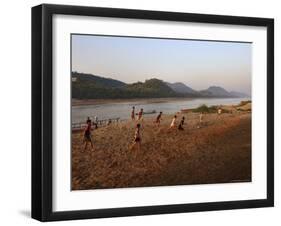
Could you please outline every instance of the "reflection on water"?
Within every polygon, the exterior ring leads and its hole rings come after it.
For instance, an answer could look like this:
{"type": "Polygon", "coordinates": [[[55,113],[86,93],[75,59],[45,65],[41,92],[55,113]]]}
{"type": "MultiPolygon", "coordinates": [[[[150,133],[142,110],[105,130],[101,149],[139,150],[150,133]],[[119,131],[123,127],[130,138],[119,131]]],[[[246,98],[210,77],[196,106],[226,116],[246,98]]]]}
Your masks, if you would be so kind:
{"type": "Polygon", "coordinates": [[[140,108],[143,108],[146,113],[155,109],[157,113],[161,111],[165,114],[172,114],[181,110],[182,109],[186,109],[195,108],[205,103],[208,106],[216,105],[233,104],[237,104],[243,100],[247,100],[250,98],[197,98],[195,99],[179,99],[163,101],[148,100],[137,100],[118,103],[109,103],[90,105],[76,106],[72,106],[72,123],[84,122],[87,117],[89,116],[93,118],[96,116],[100,119],[117,118],[126,119],[130,118],[131,110],[132,106],[136,106],[136,112],[138,112],[140,108]]]}

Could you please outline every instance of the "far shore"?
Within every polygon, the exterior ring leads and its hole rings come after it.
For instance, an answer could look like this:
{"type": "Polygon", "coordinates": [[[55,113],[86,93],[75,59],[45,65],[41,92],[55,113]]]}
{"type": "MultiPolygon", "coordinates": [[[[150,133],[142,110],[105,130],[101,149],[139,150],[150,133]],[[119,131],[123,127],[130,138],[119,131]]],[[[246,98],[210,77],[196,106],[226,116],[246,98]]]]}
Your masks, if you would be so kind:
{"type": "Polygon", "coordinates": [[[193,99],[195,98],[185,97],[171,97],[169,98],[135,98],[117,99],[76,99],[72,99],[72,106],[89,105],[103,104],[112,103],[122,103],[138,101],[139,102],[145,102],[149,101],[151,103],[155,102],[156,103],[171,101],[184,100],[188,100],[193,99]]]}
{"type": "MultiPolygon", "coordinates": [[[[234,97],[171,97],[167,98],[136,98],[116,99],[72,99],[72,106],[94,105],[101,104],[115,103],[119,103],[134,102],[134,101],[139,102],[143,102],[158,103],[172,101],[185,100],[200,99],[205,98],[203,99],[222,98],[236,98],[234,97]]],[[[249,100],[251,99],[250,97],[249,100]]]]}

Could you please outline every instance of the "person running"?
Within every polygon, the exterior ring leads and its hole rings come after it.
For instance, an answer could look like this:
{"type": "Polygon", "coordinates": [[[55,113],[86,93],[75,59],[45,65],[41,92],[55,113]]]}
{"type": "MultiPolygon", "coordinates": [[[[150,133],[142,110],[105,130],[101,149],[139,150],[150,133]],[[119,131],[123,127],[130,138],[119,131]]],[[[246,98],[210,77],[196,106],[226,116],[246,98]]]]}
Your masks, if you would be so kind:
{"type": "Polygon", "coordinates": [[[131,118],[134,122],[135,118],[135,106],[132,107],[131,116],[131,118]]]}
{"type": "Polygon", "coordinates": [[[136,145],[137,147],[137,149],[140,150],[141,148],[141,138],[140,129],[141,125],[138,123],[136,126],[134,137],[133,144],[132,144],[130,149],[132,150],[136,145]]]}
{"type": "Polygon", "coordinates": [[[139,122],[142,118],[143,114],[143,108],[141,108],[138,114],[138,120],[139,122]]]}
{"type": "Polygon", "coordinates": [[[177,117],[175,114],[170,125],[170,128],[168,129],[172,129],[176,127],[176,121],[177,117]]]}
{"type": "Polygon", "coordinates": [[[159,128],[160,125],[161,117],[162,116],[162,112],[160,112],[156,118],[155,122],[159,128]]]}
{"type": "Polygon", "coordinates": [[[184,130],[183,125],[184,125],[185,117],[183,116],[178,127],[178,130],[184,130]]]}
{"type": "Polygon", "coordinates": [[[84,131],[84,138],[83,142],[85,143],[84,150],[84,152],[87,148],[89,142],[91,145],[92,150],[93,149],[93,145],[91,137],[91,121],[88,121],[87,119],[87,125],[84,131]]]}

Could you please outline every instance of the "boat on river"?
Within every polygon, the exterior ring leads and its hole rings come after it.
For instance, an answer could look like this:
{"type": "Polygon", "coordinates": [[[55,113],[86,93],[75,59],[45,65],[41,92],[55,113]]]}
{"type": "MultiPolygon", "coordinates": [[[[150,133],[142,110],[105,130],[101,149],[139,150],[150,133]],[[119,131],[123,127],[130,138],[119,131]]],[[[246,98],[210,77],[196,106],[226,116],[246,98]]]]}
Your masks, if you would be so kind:
{"type": "Polygon", "coordinates": [[[150,110],[152,111],[146,111],[142,113],[144,114],[155,114],[156,112],[156,110],[150,110]]]}

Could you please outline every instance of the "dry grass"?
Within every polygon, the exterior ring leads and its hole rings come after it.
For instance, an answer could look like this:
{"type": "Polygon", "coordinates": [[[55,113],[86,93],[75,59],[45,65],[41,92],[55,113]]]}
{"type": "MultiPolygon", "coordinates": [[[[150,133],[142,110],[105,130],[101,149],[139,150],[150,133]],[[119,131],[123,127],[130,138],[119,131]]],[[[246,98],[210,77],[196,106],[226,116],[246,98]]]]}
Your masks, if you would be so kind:
{"type": "Polygon", "coordinates": [[[131,121],[123,122],[117,125],[112,125],[98,129],[93,132],[93,138],[95,147],[93,151],[89,149],[84,152],[82,143],[83,133],[72,133],[72,190],[88,189],[111,188],[189,184],[216,183],[222,183],[238,181],[251,181],[251,113],[229,114],[224,114],[218,117],[217,114],[208,114],[204,115],[204,124],[201,128],[197,128],[199,117],[197,113],[189,113],[187,114],[178,114],[178,123],[183,115],[186,117],[185,131],[172,130],[168,131],[169,125],[172,119],[172,115],[163,115],[163,120],[159,128],[156,127],[152,118],[146,118],[141,122],[142,146],[140,151],[128,149],[132,142],[136,123],[131,121]]]}

